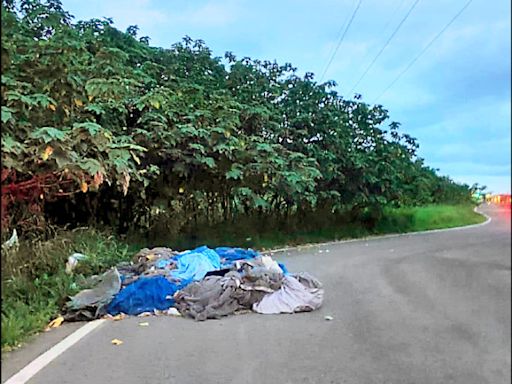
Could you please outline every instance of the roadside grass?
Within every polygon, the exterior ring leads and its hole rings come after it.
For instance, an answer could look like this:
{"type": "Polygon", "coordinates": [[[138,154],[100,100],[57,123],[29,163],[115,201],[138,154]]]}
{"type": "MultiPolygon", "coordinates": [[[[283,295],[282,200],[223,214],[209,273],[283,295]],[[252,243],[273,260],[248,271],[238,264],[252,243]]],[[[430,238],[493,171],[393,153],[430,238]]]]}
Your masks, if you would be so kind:
{"type": "Polygon", "coordinates": [[[2,294],[1,339],[2,353],[18,346],[29,337],[43,330],[50,320],[58,315],[60,309],[65,302],[67,296],[75,294],[82,288],[86,277],[103,272],[120,261],[131,259],[134,249],[114,238],[92,229],[84,229],[74,232],[68,231],[57,234],[55,238],[49,241],[29,243],[25,244],[21,241],[19,250],[15,252],[9,251],[2,251],[2,294]],[[80,262],[72,276],[65,273],[65,266],[68,256],[75,252],[81,252],[89,257],[85,260],[80,262]]]}
{"type": "Polygon", "coordinates": [[[100,273],[121,261],[128,261],[141,247],[168,246],[177,250],[189,249],[206,243],[209,247],[224,246],[248,247],[263,250],[273,249],[281,247],[357,238],[382,234],[411,232],[475,224],[485,221],[485,217],[473,211],[473,205],[432,205],[420,207],[407,207],[396,209],[385,209],[381,218],[370,230],[360,223],[351,223],[344,216],[334,217],[312,217],[285,228],[271,224],[259,225],[251,220],[200,228],[192,235],[169,238],[154,238],[149,241],[138,240],[138,244],[125,242],[115,237],[93,229],[82,229],[74,231],[63,231],[49,241],[24,244],[22,240],[18,252],[2,252],[2,288],[1,343],[3,352],[18,346],[32,335],[42,331],[49,321],[57,316],[67,296],[75,294],[81,289],[87,276],[100,273]],[[87,259],[80,262],[72,276],[65,274],[65,264],[69,255],[76,251],[87,255],[87,259]]]}

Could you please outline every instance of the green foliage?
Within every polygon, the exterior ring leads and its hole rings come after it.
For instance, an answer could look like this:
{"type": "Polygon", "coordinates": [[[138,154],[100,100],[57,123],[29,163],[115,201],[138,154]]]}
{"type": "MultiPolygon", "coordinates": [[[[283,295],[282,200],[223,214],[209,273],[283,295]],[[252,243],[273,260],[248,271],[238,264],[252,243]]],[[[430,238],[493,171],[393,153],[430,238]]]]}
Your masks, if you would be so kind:
{"type": "Polygon", "coordinates": [[[349,211],[356,220],[372,212],[371,222],[377,220],[386,206],[469,201],[469,187],[438,176],[415,155],[418,145],[415,139],[399,132],[399,123],[387,123],[389,113],[381,106],[345,99],[334,90],[335,82],[317,83],[312,72],[299,77],[292,65],[237,57],[228,51],[224,58],[215,57],[203,41],[185,38],[168,49],[149,47],[147,38],[136,39],[138,27],[130,26],[125,33],[115,29],[110,19],[73,22],[58,0],[2,2],[2,153],[2,190],[10,195],[1,201],[9,216],[3,216],[3,224],[22,226],[26,233],[34,229],[25,225],[20,212],[28,205],[51,221],[81,223],[103,222],[123,232],[131,228],[150,229],[158,220],[179,217],[171,231],[202,222],[215,223],[249,215],[263,215],[286,218],[296,212],[321,209],[327,212],[349,211]],[[33,193],[27,194],[20,183],[28,183],[33,193]]]}

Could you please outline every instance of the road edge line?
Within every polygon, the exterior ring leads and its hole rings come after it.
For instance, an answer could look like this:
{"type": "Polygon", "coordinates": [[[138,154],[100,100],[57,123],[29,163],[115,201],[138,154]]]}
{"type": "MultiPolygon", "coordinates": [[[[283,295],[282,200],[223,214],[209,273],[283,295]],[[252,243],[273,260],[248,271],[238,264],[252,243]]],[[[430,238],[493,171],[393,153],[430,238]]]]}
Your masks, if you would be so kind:
{"type": "Polygon", "coordinates": [[[361,238],[342,240],[338,240],[320,243],[314,243],[276,249],[267,250],[260,253],[266,254],[270,254],[289,251],[298,250],[320,246],[332,245],[356,242],[368,241],[406,236],[426,234],[449,231],[469,229],[486,225],[492,221],[492,218],[483,212],[477,210],[478,207],[474,207],[473,211],[485,217],[486,221],[480,223],[456,227],[437,229],[428,230],[412,232],[391,234],[370,236],[361,238]]]}
{"type": "Polygon", "coordinates": [[[17,373],[12,376],[2,384],[23,384],[30,380],[35,375],[52,361],[81,339],[106,321],[105,319],[100,319],[90,322],[89,322],[72,333],[28,364],[17,373]]]}

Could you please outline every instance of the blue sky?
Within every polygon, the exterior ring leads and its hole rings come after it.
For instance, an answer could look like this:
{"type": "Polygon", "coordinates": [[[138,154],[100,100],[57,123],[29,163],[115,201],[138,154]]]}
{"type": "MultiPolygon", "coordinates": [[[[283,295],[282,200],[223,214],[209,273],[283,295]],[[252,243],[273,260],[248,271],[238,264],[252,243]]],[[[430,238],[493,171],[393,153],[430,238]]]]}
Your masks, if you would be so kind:
{"type": "MultiPolygon", "coordinates": [[[[377,101],[390,111],[391,120],[401,122],[403,131],[417,138],[420,145],[419,155],[431,166],[440,169],[440,173],[460,182],[485,184],[491,192],[511,192],[511,10],[509,0],[475,0],[413,66],[377,101]]],[[[149,35],[152,45],[169,47],[186,35],[204,40],[218,57],[231,50],[237,57],[247,56],[264,60],[276,60],[280,63],[290,62],[302,72],[313,72],[320,78],[339,40],[340,32],[355,8],[358,0],[259,0],[174,1],[154,0],[63,0],[64,7],[78,19],[113,17],[116,27],[123,30],[130,25],[139,25],[140,36],[149,35]]],[[[349,92],[412,5],[415,0],[362,0],[360,7],[324,78],[335,80],[342,95],[350,98],[349,92]]],[[[382,54],[354,91],[363,95],[363,100],[372,103],[407,65],[465,4],[467,0],[420,0],[382,54]]]]}

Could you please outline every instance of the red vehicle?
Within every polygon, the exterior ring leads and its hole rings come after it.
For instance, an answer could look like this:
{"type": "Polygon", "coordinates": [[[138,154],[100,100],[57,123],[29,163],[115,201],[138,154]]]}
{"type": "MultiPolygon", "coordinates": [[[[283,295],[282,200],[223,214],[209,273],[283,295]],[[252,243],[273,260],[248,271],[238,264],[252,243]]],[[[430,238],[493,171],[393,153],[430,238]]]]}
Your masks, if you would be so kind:
{"type": "Polygon", "coordinates": [[[510,205],[511,203],[511,195],[509,194],[500,194],[496,195],[492,195],[485,199],[489,202],[497,204],[506,204],[510,205]]]}

